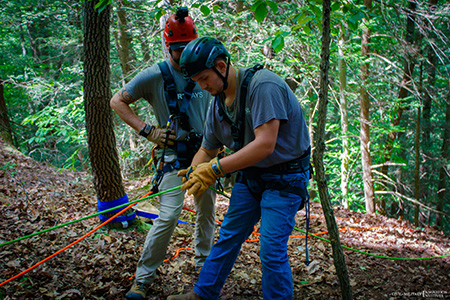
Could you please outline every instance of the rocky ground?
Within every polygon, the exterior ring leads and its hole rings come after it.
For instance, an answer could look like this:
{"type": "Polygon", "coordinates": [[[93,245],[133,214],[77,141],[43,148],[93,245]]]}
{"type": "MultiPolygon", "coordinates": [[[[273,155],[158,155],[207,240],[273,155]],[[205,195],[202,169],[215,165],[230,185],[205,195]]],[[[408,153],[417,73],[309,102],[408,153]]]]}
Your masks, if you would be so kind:
{"type": "MultiPolygon", "coordinates": [[[[450,254],[450,238],[434,228],[416,229],[407,222],[374,215],[366,215],[335,207],[335,216],[340,229],[342,245],[375,255],[344,249],[354,299],[435,299],[450,298],[450,257],[429,259],[419,259],[450,254]],[[414,258],[418,260],[402,260],[394,258],[414,258]]],[[[121,299],[132,284],[135,266],[141,252],[148,225],[140,221],[127,230],[102,229],[32,270],[0,287],[0,299],[121,299]]],[[[0,244],[54,226],[96,213],[96,196],[88,174],[65,171],[61,172],[49,165],[37,162],[0,143],[0,244]]],[[[294,231],[289,242],[289,253],[294,281],[294,299],[340,299],[340,288],[333,261],[331,245],[326,241],[313,237],[308,240],[310,259],[309,267],[305,265],[305,240],[301,231],[294,231]]],[[[99,224],[98,216],[11,244],[0,247],[0,284],[43,260],[71,243],[99,224]]],[[[157,279],[150,289],[149,299],[166,299],[167,295],[190,290],[198,275],[194,270],[192,245],[193,225],[180,224],[167,251],[167,261],[160,267],[157,279]]],[[[234,268],[223,289],[220,299],[262,299],[261,284],[261,267],[258,255],[259,248],[258,235],[254,233],[243,246],[234,268]]],[[[319,203],[313,202],[310,232],[318,233],[320,237],[328,238],[326,226],[319,203]]],[[[148,181],[144,180],[123,181],[130,197],[135,200],[146,192],[148,181]]],[[[228,200],[220,195],[217,202],[217,220],[222,220],[227,208],[228,200]]],[[[305,230],[305,212],[298,212],[296,228],[305,230]]],[[[185,210],[181,219],[188,221],[194,220],[192,212],[185,210]]],[[[186,207],[193,209],[192,199],[186,198],[186,207]]]]}

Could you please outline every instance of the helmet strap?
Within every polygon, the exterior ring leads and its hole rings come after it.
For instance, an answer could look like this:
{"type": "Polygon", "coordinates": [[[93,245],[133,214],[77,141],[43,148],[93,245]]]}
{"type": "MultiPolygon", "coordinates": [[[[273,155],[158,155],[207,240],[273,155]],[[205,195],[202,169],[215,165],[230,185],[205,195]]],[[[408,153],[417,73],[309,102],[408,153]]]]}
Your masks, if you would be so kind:
{"type": "Polygon", "coordinates": [[[227,65],[226,73],[224,77],[215,66],[212,68],[218,75],[223,81],[224,85],[223,86],[223,91],[225,91],[227,89],[228,85],[228,77],[230,66],[230,58],[228,58],[227,65]]]}

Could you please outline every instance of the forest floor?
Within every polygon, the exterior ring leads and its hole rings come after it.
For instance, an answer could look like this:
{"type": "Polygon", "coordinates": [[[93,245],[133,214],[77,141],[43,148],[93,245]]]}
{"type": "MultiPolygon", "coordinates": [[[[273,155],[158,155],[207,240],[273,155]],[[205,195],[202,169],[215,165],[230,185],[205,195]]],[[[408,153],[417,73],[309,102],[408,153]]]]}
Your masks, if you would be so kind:
{"type": "MultiPolygon", "coordinates": [[[[145,234],[144,223],[140,221],[128,230],[102,229],[32,270],[0,287],[0,299],[121,299],[132,284],[136,264],[142,250],[145,234]]],[[[6,146],[0,140],[0,244],[54,226],[96,213],[97,209],[96,197],[91,179],[86,173],[65,171],[61,172],[47,164],[37,162],[6,146]]],[[[350,250],[344,249],[354,299],[450,299],[450,257],[419,260],[402,260],[376,257],[350,250]]],[[[376,215],[365,215],[336,207],[334,212],[341,235],[341,244],[376,255],[403,258],[420,258],[446,255],[450,253],[450,238],[432,227],[417,230],[407,222],[376,215]]],[[[302,232],[294,231],[288,248],[294,281],[294,299],[340,299],[340,287],[333,262],[331,245],[327,242],[312,236],[308,241],[311,264],[305,265],[305,239],[302,232]]],[[[39,235],[0,247],[0,284],[48,257],[85,234],[100,222],[97,216],[39,235]]],[[[168,260],[158,270],[158,275],[149,293],[148,299],[165,299],[170,294],[185,292],[191,289],[198,276],[193,264],[193,250],[185,249],[176,254],[178,248],[193,247],[193,225],[179,224],[167,251],[168,260]]],[[[220,299],[262,299],[261,282],[261,265],[258,257],[259,241],[245,243],[234,267],[224,286],[220,299]]],[[[311,233],[322,233],[327,231],[320,204],[313,201],[311,208],[311,233]]],[[[136,199],[148,190],[148,180],[123,181],[131,199],[136,199]]],[[[229,201],[220,195],[217,200],[217,220],[222,220],[229,201]]],[[[296,228],[305,229],[305,210],[298,212],[296,228]]],[[[192,212],[184,211],[182,219],[188,221],[193,219],[192,212]]],[[[185,205],[193,209],[192,199],[187,197],[185,205]]],[[[255,235],[250,239],[257,240],[259,236],[255,235]]],[[[319,236],[329,238],[326,233],[319,236]]]]}

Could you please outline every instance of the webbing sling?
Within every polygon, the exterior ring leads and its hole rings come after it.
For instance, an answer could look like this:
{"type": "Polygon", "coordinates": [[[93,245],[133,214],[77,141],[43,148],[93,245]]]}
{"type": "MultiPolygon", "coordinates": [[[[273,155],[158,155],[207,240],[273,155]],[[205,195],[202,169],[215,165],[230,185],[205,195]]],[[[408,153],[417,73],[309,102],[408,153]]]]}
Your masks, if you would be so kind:
{"type": "Polygon", "coordinates": [[[175,81],[169,69],[168,63],[165,61],[158,63],[159,68],[160,68],[164,83],[164,88],[165,96],[169,109],[170,115],[172,115],[174,119],[180,119],[180,124],[182,129],[189,132],[191,128],[190,129],[189,119],[186,113],[188,109],[195,83],[193,80],[189,79],[186,87],[185,87],[182,101],[180,107],[178,107],[178,99],[175,81]]]}
{"type": "Polygon", "coordinates": [[[247,71],[242,83],[240,93],[240,103],[239,112],[237,120],[237,125],[232,121],[225,112],[222,101],[221,102],[219,98],[215,99],[218,106],[218,112],[220,117],[220,121],[225,120],[231,127],[231,132],[235,145],[235,151],[237,151],[243,147],[244,140],[245,115],[246,97],[249,84],[252,78],[255,73],[263,68],[263,65],[258,64],[253,67],[247,71]]]}

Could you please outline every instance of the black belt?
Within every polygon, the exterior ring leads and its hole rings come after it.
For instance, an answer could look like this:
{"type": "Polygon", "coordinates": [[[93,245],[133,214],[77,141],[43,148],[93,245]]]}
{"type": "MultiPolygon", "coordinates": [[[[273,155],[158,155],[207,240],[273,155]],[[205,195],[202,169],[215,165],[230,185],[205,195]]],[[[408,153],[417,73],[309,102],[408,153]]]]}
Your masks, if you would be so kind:
{"type": "Polygon", "coordinates": [[[304,153],[303,155],[298,158],[294,159],[290,161],[272,166],[266,168],[252,167],[247,168],[242,171],[249,172],[250,174],[254,172],[257,174],[268,173],[281,174],[298,173],[305,172],[310,170],[310,156],[311,148],[309,147],[304,153]]]}

